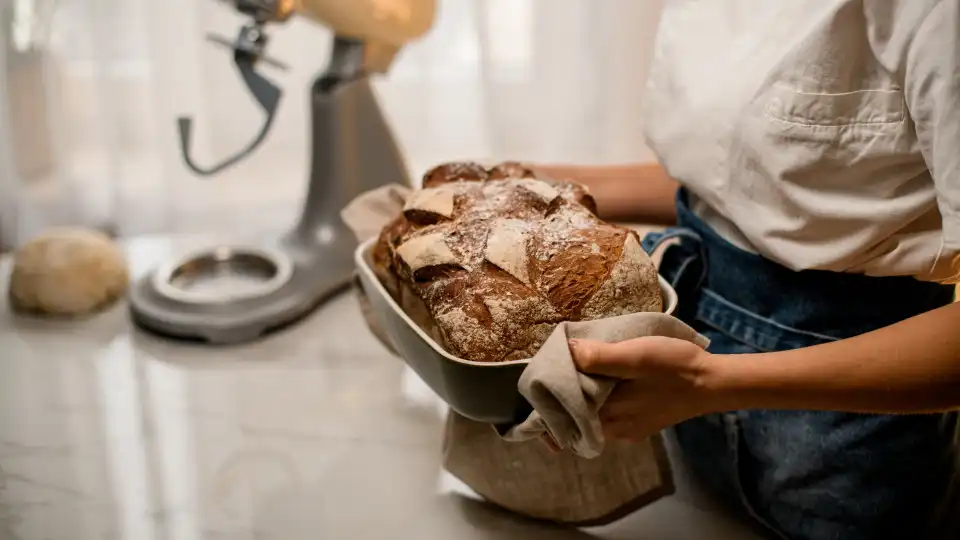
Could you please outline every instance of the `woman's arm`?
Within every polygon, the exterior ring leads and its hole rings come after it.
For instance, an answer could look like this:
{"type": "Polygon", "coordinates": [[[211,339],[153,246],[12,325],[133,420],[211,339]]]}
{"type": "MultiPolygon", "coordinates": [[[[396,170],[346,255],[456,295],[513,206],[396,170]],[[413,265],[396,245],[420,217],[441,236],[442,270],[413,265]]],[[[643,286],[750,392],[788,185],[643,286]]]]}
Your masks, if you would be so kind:
{"type": "Polygon", "coordinates": [[[690,418],[709,413],[746,409],[815,410],[902,414],[960,410],[960,304],[954,304],[867,334],[828,344],[782,352],[735,355],[710,354],[691,342],[663,337],[649,337],[608,344],[580,339],[570,343],[573,357],[581,371],[621,379],[599,414],[610,437],[638,440],[690,418]]]}
{"type": "Polygon", "coordinates": [[[677,182],[668,176],[665,170],[657,163],[602,166],[552,165],[530,165],[537,171],[558,179],[569,179],[585,185],[596,200],[600,215],[604,220],[639,223],[655,225],[675,225],[675,197],[678,186],[677,182]]]}
{"type": "Polygon", "coordinates": [[[888,413],[916,413],[960,409],[960,304],[953,304],[861,336],[809,348],[780,352],[715,357],[704,381],[705,386],[721,396],[731,409],[809,409],[888,413]]]}

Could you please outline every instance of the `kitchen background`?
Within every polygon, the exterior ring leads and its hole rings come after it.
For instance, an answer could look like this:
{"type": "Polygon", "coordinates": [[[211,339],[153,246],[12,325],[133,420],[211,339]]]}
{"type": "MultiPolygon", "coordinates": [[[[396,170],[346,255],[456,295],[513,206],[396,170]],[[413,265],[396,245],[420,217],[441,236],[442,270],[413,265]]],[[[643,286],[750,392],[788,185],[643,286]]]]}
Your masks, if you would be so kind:
{"type": "MultiPolygon", "coordinates": [[[[210,31],[232,38],[242,21],[230,8],[209,0],[0,0],[0,248],[16,245],[48,226],[70,224],[93,226],[119,234],[183,233],[242,228],[270,231],[288,228],[306,182],[308,114],[306,97],[310,81],[328,60],[330,32],[301,20],[273,30],[269,54],[289,64],[289,71],[262,68],[285,92],[276,123],[266,143],[246,162],[214,178],[202,179],[185,170],[179,153],[175,118],[185,114],[195,116],[198,161],[208,164],[234,152],[252,138],[262,120],[235,70],[228,51],[205,41],[210,31]]],[[[640,107],[661,0],[439,0],[439,17],[428,37],[407,47],[389,74],[377,80],[377,90],[415,177],[435,162],[463,158],[485,158],[603,163],[647,159],[651,155],[643,143],[640,107]]]]}

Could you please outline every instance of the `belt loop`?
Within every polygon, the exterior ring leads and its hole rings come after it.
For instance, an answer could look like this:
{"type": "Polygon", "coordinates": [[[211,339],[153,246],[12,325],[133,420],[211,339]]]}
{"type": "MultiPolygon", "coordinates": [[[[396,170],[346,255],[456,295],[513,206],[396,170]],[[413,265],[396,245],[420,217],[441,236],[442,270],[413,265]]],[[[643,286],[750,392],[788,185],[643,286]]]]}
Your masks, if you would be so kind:
{"type": "MultiPolygon", "coordinates": [[[[645,235],[641,242],[642,248],[651,256],[668,241],[675,239],[687,240],[696,243],[699,252],[699,256],[701,264],[701,274],[696,284],[695,289],[699,289],[703,284],[706,278],[707,269],[706,250],[701,236],[694,230],[684,227],[677,226],[668,228],[660,232],[652,232],[645,235]]],[[[676,286],[682,274],[694,257],[689,260],[685,261],[680,270],[674,278],[672,285],[676,286]]]]}
{"type": "Polygon", "coordinates": [[[641,244],[643,248],[648,254],[652,256],[654,252],[666,242],[676,238],[685,238],[696,242],[702,246],[702,239],[699,234],[692,230],[684,227],[670,227],[661,232],[652,232],[647,234],[642,240],[641,244]]]}

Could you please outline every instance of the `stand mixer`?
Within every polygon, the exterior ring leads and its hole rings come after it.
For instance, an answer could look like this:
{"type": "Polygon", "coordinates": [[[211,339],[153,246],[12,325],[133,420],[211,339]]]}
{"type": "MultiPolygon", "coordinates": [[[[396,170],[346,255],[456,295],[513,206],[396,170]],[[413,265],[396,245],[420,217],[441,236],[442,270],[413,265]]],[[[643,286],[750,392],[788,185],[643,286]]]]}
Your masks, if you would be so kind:
{"type": "Polygon", "coordinates": [[[164,335],[224,344],[247,341],[300,319],[350,283],[353,275],[353,253],[357,242],[338,214],[359,193],[392,183],[409,184],[406,167],[370,85],[370,75],[386,72],[404,44],[424,34],[433,23],[436,0],[221,0],[251,19],[233,41],[211,38],[232,48],[238,71],[267,118],[255,139],[236,155],[208,168],[197,164],[190,154],[192,120],[180,117],[178,124],[184,160],[188,168],[202,176],[211,176],[241,161],[266,138],[283,92],[254,69],[259,62],[282,65],[264,56],[268,39],[265,28],[301,16],[334,29],[335,36],[330,61],[309,90],[312,118],[310,180],[297,225],[274,244],[255,246],[215,245],[186,255],[154,270],[132,286],[130,293],[131,316],[138,325],[164,335]]]}

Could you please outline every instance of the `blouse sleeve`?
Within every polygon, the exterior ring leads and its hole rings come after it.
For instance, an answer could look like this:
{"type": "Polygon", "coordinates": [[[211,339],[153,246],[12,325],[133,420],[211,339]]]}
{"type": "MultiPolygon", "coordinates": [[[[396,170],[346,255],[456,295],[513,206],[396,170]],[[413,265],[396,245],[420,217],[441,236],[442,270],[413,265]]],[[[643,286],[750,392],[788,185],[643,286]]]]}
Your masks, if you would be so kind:
{"type": "MultiPolygon", "coordinates": [[[[903,62],[904,92],[907,107],[915,126],[921,154],[934,180],[938,204],[943,220],[943,245],[941,249],[941,258],[957,259],[954,254],[960,255],[960,0],[937,0],[918,20],[913,33],[905,30],[903,62]]],[[[908,0],[902,4],[912,3],[917,0],[908,0]]],[[[957,281],[953,275],[948,281],[957,281]]]]}

